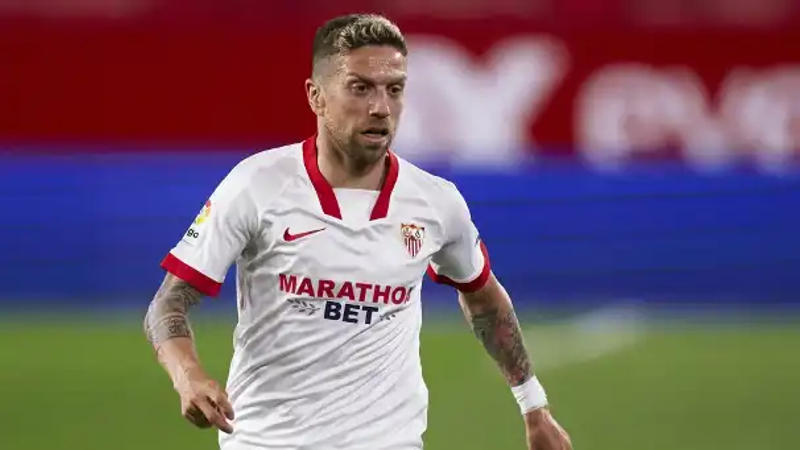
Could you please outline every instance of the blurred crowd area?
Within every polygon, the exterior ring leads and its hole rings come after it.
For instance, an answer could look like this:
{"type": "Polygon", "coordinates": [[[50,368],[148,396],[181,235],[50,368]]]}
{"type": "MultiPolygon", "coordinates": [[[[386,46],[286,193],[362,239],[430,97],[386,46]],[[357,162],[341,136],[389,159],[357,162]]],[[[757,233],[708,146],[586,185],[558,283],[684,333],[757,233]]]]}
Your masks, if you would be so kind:
{"type": "Polygon", "coordinates": [[[790,25],[800,17],[800,4],[791,0],[462,0],[411,0],[400,2],[388,0],[352,0],[336,2],[313,0],[294,2],[264,2],[256,0],[235,0],[223,2],[204,0],[188,3],[157,0],[4,0],[0,5],[0,13],[12,17],[87,18],[141,19],[158,18],[182,21],[200,18],[219,20],[243,20],[269,23],[306,17],[322,17],[347,11],[379,11],[399,20],[411,16],[420,16],[450,20],[495,17],[515,18],[565,26],[586,25],[610,25],[747,26],[767,26],[790,25]]]}
{"type": "Polygon", "coordinates": [[[0,1],[0,66],[4,67],[0,87],[0,143],[20,145],[48,142],[163,148],[262,148],[299,139],[313,132],[313,120],[305,104],[302,82],[309,73],[312,32],[328,17],[351,11],[380,11],[397,21],[407,36],[410,48],[406,111],[395,148],[410,159],[512,167],[522,160],[554,156],[575,157],[599,170],[616,170],[632,161],[680,161],[700,170],[722,170],[744,164],[774,174],[797,168],[800,133],[800,6],[788,0],[622,1],[571,0],[562,2],[546,1],[390,2],[378,1],[310,2],[203,1],[187,3],[144,0],[24,1],[0,1]]]}
{"type": "Polygon", "coordinates": [[[9,280],[0,287],[0,298],[93,302],[95,298],[139,299],[159,282],[158,262],[182,233],[219,180],[236,161],[256,151],[301,140],[315,132],[315,123],[303,93],[303,80],[309,75],[311,43],[315,29],[329,17],[354,11],[384,13],[399,24],[409,41],[409,79],[400,131],[392,147],[400,155],[456,182],[469,202],[498,273],[523,304],[592,304],[631,300],[667,304],[761,305],[798,304],[800,257],[800,91],[800,3],[787,0],[538,0],[266,2],[252,0],[175,2],[148,0],[0,0],[0,203],[8,213],[0,223],[0,267],[9,280]]]}

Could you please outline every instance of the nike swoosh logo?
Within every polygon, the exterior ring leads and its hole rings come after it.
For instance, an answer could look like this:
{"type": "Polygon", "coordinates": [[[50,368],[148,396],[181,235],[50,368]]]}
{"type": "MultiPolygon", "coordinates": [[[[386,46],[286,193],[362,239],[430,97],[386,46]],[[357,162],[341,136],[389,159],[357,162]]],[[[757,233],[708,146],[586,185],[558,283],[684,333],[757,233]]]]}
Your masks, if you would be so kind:
{"type": "Polygon", "coordinates": [[[291,234],[288,227],[285,231],[283,237],[285,241],[290,242],[324,230],[326,229],[322,228],[314,230],[307,231],[295,234],[291,234]]]}

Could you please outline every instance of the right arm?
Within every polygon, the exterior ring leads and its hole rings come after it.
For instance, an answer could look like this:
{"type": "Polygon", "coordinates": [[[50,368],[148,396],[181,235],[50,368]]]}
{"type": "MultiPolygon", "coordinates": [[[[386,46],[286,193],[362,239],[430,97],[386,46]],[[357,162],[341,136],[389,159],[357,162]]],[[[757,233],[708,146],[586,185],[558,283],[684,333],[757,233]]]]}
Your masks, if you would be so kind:
{"type": "Polygon", "coordinates": [[[168,272],[148,309],[144,323],[144,330],[156,353],[158,359],[167,372],[180,398],[182,415],[188,420],[202,429],[213,426],[227,433],[232,432],[233,409],[223,388],[206,374],[197,355],[188,318],[189,309],[198,304],[204,296],[216,296],[230,266],[242,252],[252,236],[259,230],[258,209],[251,194],[255,166],[245,159],[230,171],[213,192],[191,224],[189,229],[160,264],[168,272]]]}
{"type": "Polygon", "coordinates": [[[182,414],[189,421],[199,427],[206,428],[212,425],[227,433],[232,432],[232,427],[226,419],[233,419],[233,410],[225,392],[218,384],[206,374],[199,361],[194,345],[193,336],[188,317],[189,309],[198,304],[204,295],[189,284],[168,272],[163,282],[149,306],[144,322],[144,330],[156,353],[158,360],[168,373],[180,397],[182,414]]]}

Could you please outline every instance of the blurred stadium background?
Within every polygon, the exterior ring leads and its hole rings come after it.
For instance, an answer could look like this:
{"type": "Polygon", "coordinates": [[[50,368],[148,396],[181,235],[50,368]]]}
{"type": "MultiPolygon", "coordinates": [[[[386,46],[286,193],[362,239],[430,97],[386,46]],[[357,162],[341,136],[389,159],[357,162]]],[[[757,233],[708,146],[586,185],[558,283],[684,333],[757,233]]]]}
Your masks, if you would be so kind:
{"type": "MultiPolygon", "coordinates": [[[[0,449],[191,449],[215,447],[215,434],[193,430],[179,416],[177,400],[140,332],[140,319],[163,274],[157,263],[176,241],[221,177],[246,154],[305,138],[315,129],[303,92],[314,28],[336,13],[380,11],[398,22],[410,40],[410,84],[397,152],[459,184],[492,255],[494,270],[511,292],[524,323],[528,346],[559,418],[572,435],[577,449],[800,449],[800,327],[800,3],[793,0],[368,0],[281,2],[195,0],[189,3],[152,0],[0,0],[0,389],[0,449]]],[[[460,319],[454,293],[425,283],[426,317],[422,353],[432,401],[426,449],[523,449],[522,427],[512,399],[498,373],[460,319]]],[[[196,315],[201,357],[217,377],[225,377],[235,305],[230,282],[218,301],[207,301],[196,315]]]]}

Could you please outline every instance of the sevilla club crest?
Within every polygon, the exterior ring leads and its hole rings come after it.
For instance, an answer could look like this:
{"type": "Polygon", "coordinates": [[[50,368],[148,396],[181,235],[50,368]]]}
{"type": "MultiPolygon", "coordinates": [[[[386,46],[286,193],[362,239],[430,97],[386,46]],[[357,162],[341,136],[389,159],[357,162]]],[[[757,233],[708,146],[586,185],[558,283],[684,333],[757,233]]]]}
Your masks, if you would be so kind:
{"type": "Polygon", "coordinates": [[[411,257],[416,257],[423,245],[425,231],[424,227],[421,227],[414,224],[401,224],[401,233],[407,250],[411,257]]]}

